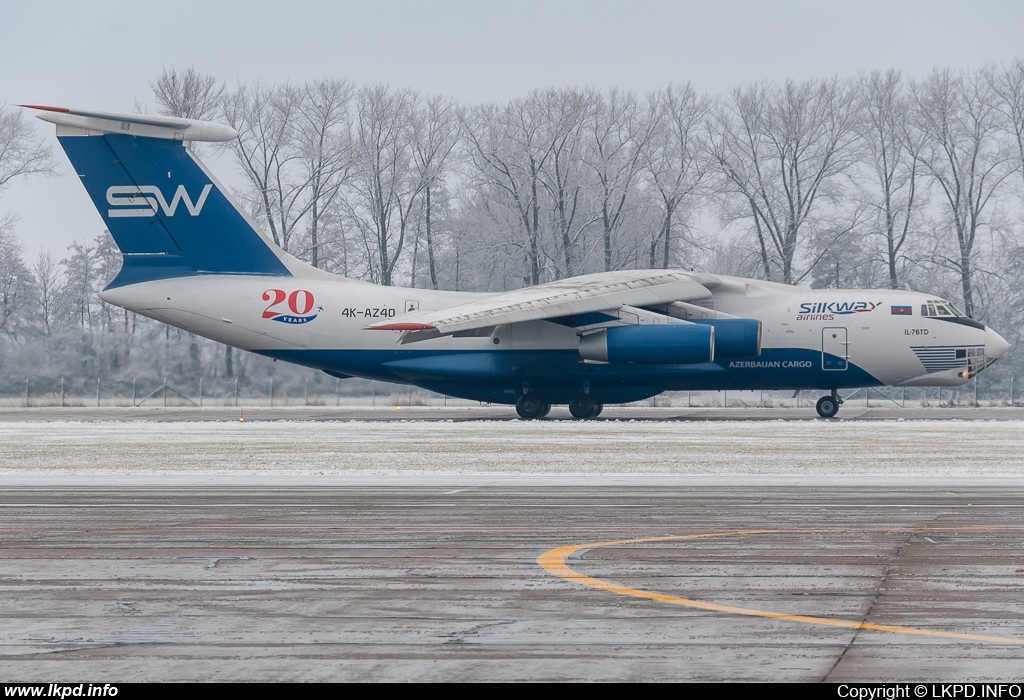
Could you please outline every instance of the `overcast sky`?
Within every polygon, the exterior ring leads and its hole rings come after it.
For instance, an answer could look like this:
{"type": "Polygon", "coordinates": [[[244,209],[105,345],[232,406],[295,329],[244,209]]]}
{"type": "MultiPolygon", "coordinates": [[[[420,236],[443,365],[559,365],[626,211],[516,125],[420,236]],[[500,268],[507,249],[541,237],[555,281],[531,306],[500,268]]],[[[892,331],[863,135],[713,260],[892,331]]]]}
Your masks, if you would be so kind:
{"type": "MultiPolygon", "coordinates": [[[[37,103],[125,112],[150,98],[149,83],[166,67],[193,67],[228,81],[300,82],[321,77],[345,77],[358,84],[373,82],[449,95],[463,102],[498,101],[524,94],[535,87],[617,86],[642,92],[674,82],[690,81],[699,91],[718,93],[746,82],[852,75],[875,69],[897,68],[914,79],[939,66],[970,68],[1013,60],[1023,54],[1024,2],[1005,0],[945,1],[858,0],[854,2],[719,0],[715,2],[506,0],[502,2],[422,0],[235,2],[180,0],[170,3],[125,3],[106,0],[31,2],[0,0],[0,104],[37,103]]],[[[92,239],[104,226],[53,138],[62,177],[26,180],[0,193],[0,212],[19,216],[17,228],[29,255],[48,249],[59,259],[74,239],[92,239]]],[[[237,181],[227,159],[213,165],[224,180],[237,181]]],[[[52,127],[39,123],[39,133],[52,138],[52,127]]]]}

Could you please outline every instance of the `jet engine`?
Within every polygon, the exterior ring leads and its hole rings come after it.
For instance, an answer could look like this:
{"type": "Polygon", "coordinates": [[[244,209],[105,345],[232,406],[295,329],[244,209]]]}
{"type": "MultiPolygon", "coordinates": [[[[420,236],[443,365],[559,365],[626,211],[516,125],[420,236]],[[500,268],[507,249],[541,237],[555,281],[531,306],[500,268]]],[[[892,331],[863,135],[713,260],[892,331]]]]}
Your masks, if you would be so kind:
{"type": "Polygon", "coordinates": [[[712,326],[715,330],[715,358],[720,359],[754,357],[760,355],[761,349],[761,335],[762,325],[760,321],[753,319],[734,318],[736,319],[692,319],[692,323],[712,326]]]}
{"type": "Polygon", "coordinates": [[[603,363],[662,364],[691,364],[711,362],[715,355],[715,327],[709,324],[684,323],[664,325],[630,325],[609,327],[581,336],[579,351],[584,360],[603,363]]]}

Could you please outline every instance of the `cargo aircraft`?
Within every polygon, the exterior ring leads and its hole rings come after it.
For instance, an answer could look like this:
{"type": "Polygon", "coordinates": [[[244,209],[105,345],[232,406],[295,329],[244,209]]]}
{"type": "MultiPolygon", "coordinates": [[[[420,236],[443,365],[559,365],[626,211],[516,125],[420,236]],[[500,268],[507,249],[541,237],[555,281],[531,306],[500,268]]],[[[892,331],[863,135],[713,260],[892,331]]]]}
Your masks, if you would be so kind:
{"type": "Polygon", "coordinates": [[[824,290],[685,270],[626,270],[586,275],[501,293],[470,293],[381,286],[328,274],[289,255],[265,236],[189,148],[190,142],[227,141],[238,136],[233,129],[214,123],[168,117],[117,114],[26,105],[41,112],[36,116],[56,125],[57,137],[123,255],[123,267],[100,295],[109,303],[243,350],[317,369],[339,378],[358,377],[413,385],[455,397],[513,405],[524,420],[545,417],[553,404],[566,404],[576,419],[596,418],[604,405],[637,401],[671,390],[821,390],[816,412],[824,418],[835,417],[842,403],[840,389],[886,386],[913,387],[962,385],[1009,349],[1002,336],[933,295],[901,290],[824,290]]]}

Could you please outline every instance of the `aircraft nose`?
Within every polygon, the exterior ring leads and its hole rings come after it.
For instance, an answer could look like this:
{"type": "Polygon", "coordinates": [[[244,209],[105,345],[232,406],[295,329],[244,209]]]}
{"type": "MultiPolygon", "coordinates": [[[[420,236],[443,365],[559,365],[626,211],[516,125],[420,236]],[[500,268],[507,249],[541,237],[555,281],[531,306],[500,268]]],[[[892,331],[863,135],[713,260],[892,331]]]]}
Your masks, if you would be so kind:
{"type": "Polygon", "coordinates": [[[985,353],[986,357],[995,360],[1001,357],[1009,348],[1008,342],[1000,335],[990,328],[986,326],[985,333],[985,353]]]}

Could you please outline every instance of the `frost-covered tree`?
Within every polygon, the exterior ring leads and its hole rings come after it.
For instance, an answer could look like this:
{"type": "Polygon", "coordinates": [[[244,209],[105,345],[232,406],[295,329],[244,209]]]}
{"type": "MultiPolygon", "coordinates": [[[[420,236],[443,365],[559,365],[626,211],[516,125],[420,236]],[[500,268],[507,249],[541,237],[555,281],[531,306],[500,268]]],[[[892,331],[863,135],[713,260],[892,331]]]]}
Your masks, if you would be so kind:
{"type": "Polygon", "coordinates": [[[351,104],[355,88],[349,81],[325,79],[306,84],[292,126],[294,145],[300,155],[298,160],[301,178],[306,184],[305,199],[308,203],[305,224],[307,240],[305,248],[297,253],[299,257],[306,259],[315,267],[322,267],[321,252],[325,220],[329,221],[329,213],[338,196],[339,192],[350,176],[354,163],[353,156],[351,104]]]}
{"type": "Polygon", "coordinates": [[[37,174],[50,175],[54,174],[54,163],[50,147],[46,141],[38,137],[23,113],[17,112],[5,106],[0,106],[0,193],[14,180],[21,177],[37,174]]]}
{"type": "Polygon", "coordinates": [[[702,195],[707,182],[708,163],[705,124],[713,103],[707,98],[698,96],[690,83],[678,85],[671,85],[650,95],[650,112],[656,121],[650,146],[645,153],[645,166],[649,189],[656,196],[661,222],[650,242],[649,267],[669,268],[672,264],[675,226],[682,224],[682,214],[692,202],[702,195]]]}
{"type": "Polygon", "coordinates": [[[55,326],[59,321],[60,308],[63,298],[64,276],[59,264],[48,251],[40,251],[32,267],[32,272],[35,278],[37,290],[37,316],[42,325],[42,329],[48,345],[55,326]]]}
{"type": "Polygon", "coordinates": [[[469,154],[479,195],[477,205],[492,217],[495,225],[506,229],[492,243],[493,249],[516,250],[526,266],[519,279],[526,284],[539,284],[545,264],[542,246],[541,219],[542,174],[551,151],[545,110],[535,91],[528,97],[515,99],[505,105],[485,105],[476,107],[467,114],[464,122],[469,154]]]}
{"type": "MultiPolygon", "coordinates": [[[[9,215],[0,218],[0,333],[16,339],[26,330],[28,310],[31,306],[35,280],[24,260],[21,244],[14,232],[15,216],[9,215]]],[[[37,135],[24,115],[0,105],[0,195],[13,180],[32,175],[53,175],[54,163],[49,146],[37,135]]]]}
{"type": "Polygon", "coordinates": [[[415,123],[421,102],[419,95],[411,90],[392,90],[380,84],[361,89],[356,100],[353,142],[353,170],[345,202],[348,215],[362,234],[371,280],[386,285],[394,284],[398,275],[398,269],[411,229],[412,217],[426,184],[423,171],[416,164],[413,145],[416,133],[415,123]]]}
{"type": "MultiPolygon", "coordinates": [[[[446,180],[457,156],[456,149],[461,137],[461,122],[457,103],[450,98],[435,96],[421,103],[413,120],[412,149],[414,162],[423,190],[419,219],[427,258],[429,279],[432,289],[439,289],[436,216],[437,201],[447,202],[446,180]]],[[[415,281],[416,266],[413,262],[412,274],[415,281]]],[[[415,241],[419,244],[419,235],[415,241]]]]}
{"type": "MultiPolygon", "coordinates": [[[[1024,185],[1024,58],[1019,58],[1008,65],[985,71],[982,76],[990,83],[995,99],[995,106],[1003,118],[1003,127],[1009,135],[1017,172],[1023,180],[1020,184],[1024,185]]],[[[1024,188],[1020,191],[1024,195],[1024,188]]]]}
{"type": "Polygon", "coordinates": [[[759,83],[734,89],[721,106],[712,124],[711,150],[722,179],[722,187],[730,201],[730,218],[750,220],[756,232],[764,277],[790,283],[803,276],[797,268],[810,229],[832,230],[841,235],[845,227],[836,225],[835,217],[843,190],[844,178],[856,160],[854,94],[850,86],[837,79],[778,84],[759,83]]]}
{"type": "Polygon", "coordinates": [[[645,108],[633,93],[612,89],[597,101],[594,116],[589,122],[586,135],[587,147],[584,157],[594,177],[594,192],[602,233],[603,269],[607,271],[621,266],[622,261],[615,258],[617,238],[628,214],[631,196],[636,192],[636,184],[646,160],[646,154],[657,127],[655,115],[645,108]]]}
{"type": "Polygon", "coordinates": [[[546,90],[533,95],[538,107],[547,117],[547,125],[544,141],[548,146],[548,153],[540,170],[540,182],[543,188],[551,236],[551,248],[561,253],[548,256],[556,268],[555,277],[570,277],[586,271],[587,263],[585,235],[598,220],[590,204],[590,172],[584,161],[586,129],[594,118],[600,96],[595,90],[568,88],[546,90]]]}
{"type": "Polygon", "coordinates": [[[1000,137],[1004,129],[1004,123],[991,82],[974,75],[946,70],[935,70],[927,79],[913,85],[917,121],[926,138],[920,156],[922,165],[940,194],[944,212],[942,220],[955,236],[955,250],[939,249],[935,255],[940,262],[955,271],[959,278],[965,313],[971,317],[976,313],[975,266],[978,255],[978,236],[990,223],[988,217],[994,205],[994,200],[1003,183],[1015,170],[1013,157],[1000,137]]]}
{"type": "Polygon", "coordinates": [[[177,117],[207,121],[214,119],[221,111],[223,95],[225,91],[224,83],[212,75],[199,73],[193,66],[180,71],[174,68],[166,69],[160,75],[150,86],[160,114],[177,117]]]}
{"type": "Polygon", "coordinates": [[[23,252],[20,242],[14,234],[11,225],[0,225],[0,333],[17,342],[28,330],[32,320],[31,310],[34,305],[35,280],[23,258],[23,252]]]}
{"type": "Polygon", "coordinates": [[[923,141],[921,133],[912,123],[911,104],[906,85],[897,71],[876,72],[860,80],[860,117],[857,128],[863,148],[861,159],[864,173],[865,201],[869,209],[872,228],[881,238],[883,246],[880,257],[887,271],[889,287],[895,289],[900,286],[900,264],[904,257],[904,249],[924,203],[920,158],[923,141]]]}
{"type": "Polygon", "coordinates": [[[229,145],[249,182],[249,188],[240,194],[262,223],[266,225],[274,241],[286,251],[290,250],[291,239],[308,208],[303,197],[308,178],[301,173],[301,154],[294,144],[294,122],[302,96],[301,90],[289,85],[274,87],[255,82],[241,85],[224,99],[224,120],[240,134],[229,145]]]}
{"type": "Polygon", "coordinates": [[[97,269],[94,247],[76,240],[67,248],[69,255],[60,261],[66,276],[65,290],[70,321],[82,328],[93,328],[95,309],[100,300],[96,297],[97,285],[97,269]]]}

